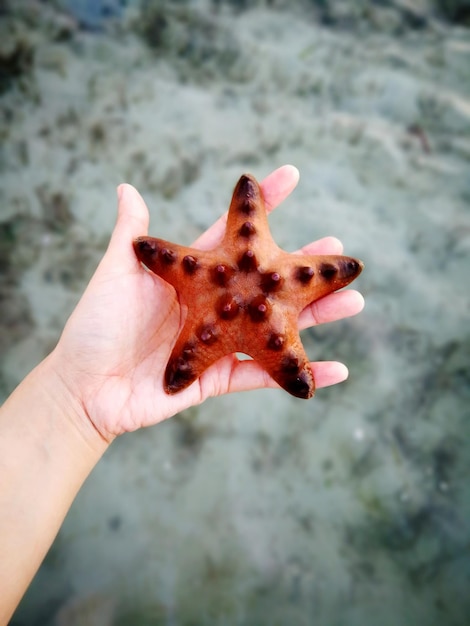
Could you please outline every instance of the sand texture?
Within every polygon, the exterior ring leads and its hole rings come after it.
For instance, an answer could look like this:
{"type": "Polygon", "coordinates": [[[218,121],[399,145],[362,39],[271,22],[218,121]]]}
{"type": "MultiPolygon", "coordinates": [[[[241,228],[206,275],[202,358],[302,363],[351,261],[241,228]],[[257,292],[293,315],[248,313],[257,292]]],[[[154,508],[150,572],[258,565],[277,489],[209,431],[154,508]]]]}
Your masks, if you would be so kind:
{"type": "Polygon", "coordinates": [[[470,29],[454,15],[442,15],[431,2],[217,2],[146,2],[142,13],[135,1],[83,19],[65,3],[59,11],[50,3],[18,1],[0,20],[0,220],[0,393],[3,398],[53,346],[105,249],[115,221],[115,187],[124,180],[139,188],[151,210],[150,235],[188,245],[228,207],[234,184],[244,171],[261,179],[284,162],[296,165],[302,176],[297,190],[269,219],[274,238],[288,252],[328,234],[343,240],[346,254],[362,259],[367,267],[353,286],[363,291],[367,306],[360,316],[302,332],[303,343],[312,360],[343,360],[350,368],[350,380],[302,402],[278,390],[243,393],[209,401],[158,426],[117,439],[84,486],[45,561],[13,619],[13,626],[376,626],[467,626],[470,622],[470,322],[470,29]]]}

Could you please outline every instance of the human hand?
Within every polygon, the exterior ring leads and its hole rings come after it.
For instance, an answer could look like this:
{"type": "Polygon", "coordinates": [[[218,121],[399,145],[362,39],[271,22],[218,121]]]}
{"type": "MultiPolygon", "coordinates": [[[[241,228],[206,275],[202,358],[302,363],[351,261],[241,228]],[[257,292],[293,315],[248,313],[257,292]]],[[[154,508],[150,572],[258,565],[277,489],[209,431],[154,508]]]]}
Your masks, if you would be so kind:
{"type": "MultiPolygon", "coordinates": [[[[181,311],[174,289],[158,277],[144,270],[135,255],[132,244],[135,237],[148,233],[149,215],[145,202],[131,185],[120,185],[119,190],[118,218],[108,249],[66,326],[56,348],[50,357],[50,365],[83,412],[84,416],[107,442],[120,434],[157,423],[190,406],[200,403],[210,396],[277,385],[255,361],[240,360],[234,355],[226,356],[207,369],[197,381],[177,395],[167,395],[163,389],[163,375],[172,348],[181,328],[181,311]]],[[[353,289],[330,294],[306,307],[299,317],[299,329],[355,315],[363,308],[363,297],[353,289]]],[[[261,184],[268,212],[281,203],[295,187],[298,181],[298,171],[293,166],[284,166],[271,173],[261,184]]],[[[348,376],[346,366],[336,362],[311,363],[317,388],[341,382],[348,376]]],[[[197,249],[211,249],[223,238],[226,218],[225,214],[192,245],[197,249]]],[[[304,247],[297,252],[307,254],[342,254],[342,243],[332,237],[327,237],[304,247]]]]}

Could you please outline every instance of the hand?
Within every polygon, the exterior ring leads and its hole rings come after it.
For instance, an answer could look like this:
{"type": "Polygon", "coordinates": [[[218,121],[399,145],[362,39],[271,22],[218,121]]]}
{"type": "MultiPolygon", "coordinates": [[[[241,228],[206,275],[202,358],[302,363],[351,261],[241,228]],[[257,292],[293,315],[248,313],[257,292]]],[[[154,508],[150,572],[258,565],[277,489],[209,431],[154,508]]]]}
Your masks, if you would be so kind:
{"type": "MultiPolygon", "coordinates": [[[[172,397],[163,391],[163,375],[170,353],[181,327],[180,308],[173,288],[159,278],[144,270],[136,258],[132,246],[133,239],[148,232],[149,216],[145,202],[131,185],[121,185],[119,189],[118,219],[107,251],[70,319],[49,361],[55,372],[101,436],[108,442],[119,434],[154,424],[210,397],[231,392],[266,387],[277,387],[276,383],[252,360],[239,361],[235,355],[225,357],[206,370],[197,382],[172,397]]],[[[313,303],[302,312],[299,319],[300,329],[357,314],[363,307],[363,297],[353,289],[334,293],[313,303]]],[[[270,174],[261,184],[268,211],[272,210],[290,194],[298,182],[298,172],[293,166],[284,166],[270,174]]],[[[348,374],[346,367],[338,362],[312,363],[317,388],[341,382],[348,374]]],[[[198,249],[210,249],[219,243],[224,233],[226,218],[225,214],[192,245],[198,249]]],[[[300,252],[307,254],[342,254],[342,244],[336,238],[329,237],[305,246],[300,252]]]]}

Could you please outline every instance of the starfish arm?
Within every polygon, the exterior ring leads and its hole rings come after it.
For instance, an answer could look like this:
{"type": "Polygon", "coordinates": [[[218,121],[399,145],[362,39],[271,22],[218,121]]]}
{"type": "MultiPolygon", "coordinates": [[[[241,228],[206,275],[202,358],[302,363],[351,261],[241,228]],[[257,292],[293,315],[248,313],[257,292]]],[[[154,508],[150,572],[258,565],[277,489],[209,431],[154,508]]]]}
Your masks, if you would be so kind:
{"type": "MultiPolygon", "coordinates": [[[[241,350],[240,346],[244,339],[240,324],[241,318],[235,325],[231,319],[222,319],[209,305],[203,317],[197,318],[189,315],[173,349],[165,373],[164,387],[167,393],[174,394],[189,386],[193,381],[200,377],[203,372],[214,363],[223,357],[241,350]]],[[[228,311],[227,316],[244,316],[239,309],[228,311]]]]}
{"type": "Polygon", "coordinates": [[[269,228],[265,203],[260,185],[253,176],[245,173],[239,180],[234,190],[228,213],[226,229],[222,245],[226,249],[228,249],[240,259],[243,266],[243,253],[256,250],[256,257],[259,263],[265,258],[271,256],[273,251],[280,251],[272,238],[269,228]]]}
{"type": "Polygon", "coordinates": [[[173,349],[166,368],[164,378],[164,385],[165,391],[169,394],[173,394],[184,389],[194,382],[211,363],[211,359],[216,358],[214,352],[207,349],[214,337],[208,325],[196,329],[191,319],[187,318],[185,325],[182,330],[173,349]],[[206,341],[201,342],[201,335],[206,341]]]}
{"type": "Polygon", "coordinates": [[[134,242],[134,249],[137,257],[147,268],[170,284],[178,290],[182,287],[189,292],[188,297],[199,292],[197,285],[206,285],[211,279],[211,274],[214,274],[214,282],[217,278],[217,263],[213,262],[214,251],[203,251],[173,243],[165,240],[151,237],[139,237],[134,242]]]}
{"type": "Polygon", "coordinates": [[[266,322],[257,327],[251,327],[250,340],[246,340],[246,353],[259,363],[272,378],[284,389],[294,396],[304,399],[312,398],[315,391],[315,381],[309,360],[302,345],[297,328],[297,313],[293,310],[284,312],[278,311],[266,322]]]}
{"type": "Polygon", "coordinates": [[[284,282],[296,285],[296,289],[283,293],[279,292],[279,299],[285,299],[296,307],[299,314],[309,304],[348,285],[361,273],[363,266],[362,262],[352,257],[337,255],[296,255],[284,253],[279,265],[282,269],[280,273],[284,282]]]}

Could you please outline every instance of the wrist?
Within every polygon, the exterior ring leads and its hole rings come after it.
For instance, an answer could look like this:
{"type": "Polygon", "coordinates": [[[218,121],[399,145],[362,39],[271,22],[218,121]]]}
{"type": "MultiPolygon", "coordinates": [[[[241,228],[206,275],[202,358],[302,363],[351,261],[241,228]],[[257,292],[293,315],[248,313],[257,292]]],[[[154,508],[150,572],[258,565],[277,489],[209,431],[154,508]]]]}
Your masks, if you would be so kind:
{"type": "Polygon", "coordinates": [[[37,389],[40,399],[48,408],[51,421],[60,427],[60,428],[78,448],[82,447],[87,456],[89,455],[91,460],[96,456],[96,461],[100,458],[110,444],[97,429],[88,414],[79,394],[74,388],[73,384],[69,381],[56,350],[49,354],[30,374],[30,384],[37,389]]]}

